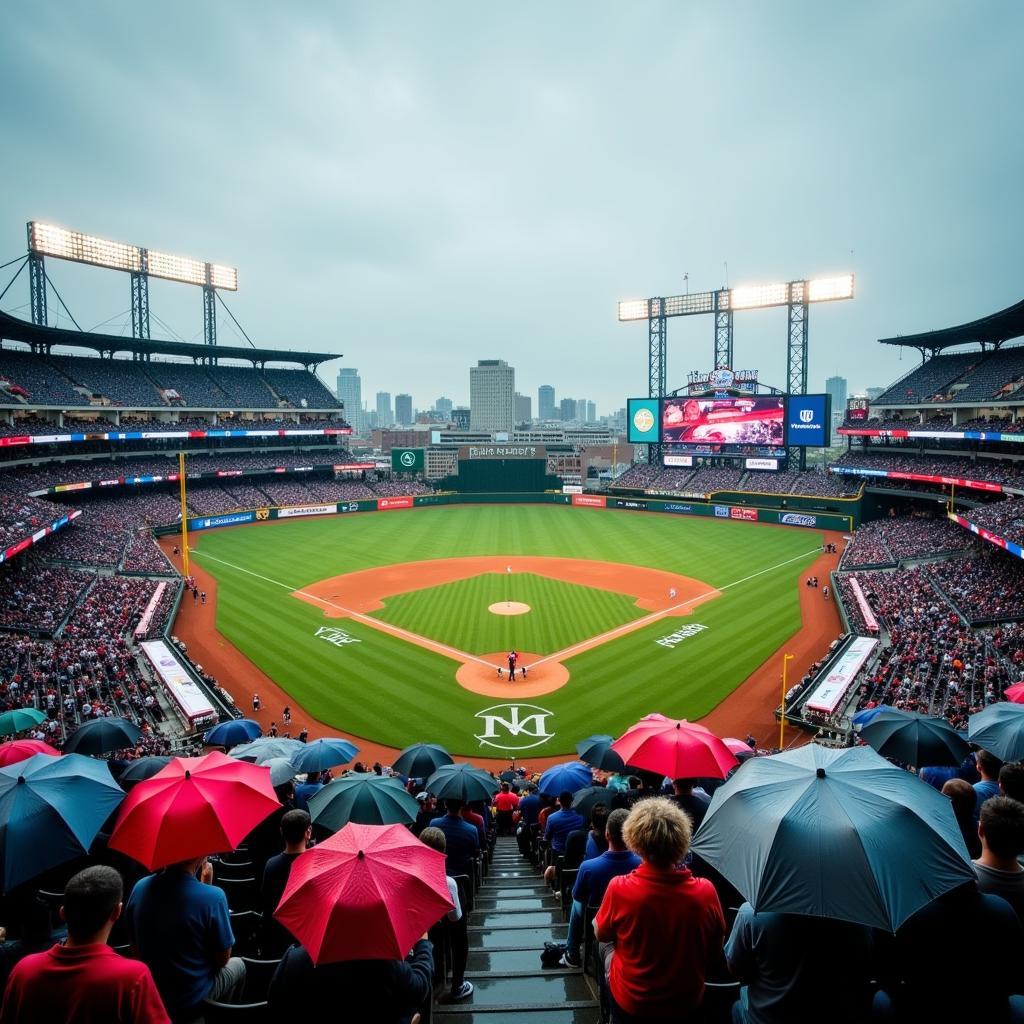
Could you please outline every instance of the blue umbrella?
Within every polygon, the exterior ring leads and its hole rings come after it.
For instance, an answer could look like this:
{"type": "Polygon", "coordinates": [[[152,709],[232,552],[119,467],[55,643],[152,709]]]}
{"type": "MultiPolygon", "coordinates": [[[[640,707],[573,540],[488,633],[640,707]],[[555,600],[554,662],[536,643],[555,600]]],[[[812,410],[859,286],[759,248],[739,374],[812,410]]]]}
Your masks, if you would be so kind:
{"type": "Polygon", "coordinates": [[[540,792],[545,795],[557,797],[562,791],[574,792],[592,785],[593,779],[591,768],[578,760],[555,765],[545,771],[541,776],[538,786],[540,792]]]}
{"type": "Polygon", "coordinates": [[[970,742],[988,751],[1006,763],[1024,759],[1024,705],[1006,702],[991,705],[980,712],[970,717],[968,725],[968,737],[970,742]]]}
{"type": "Polygon", "coordinates": [[[620,755],[610,748],[616,737],[600,734],[587,737],[576,745],[576,751],[582,761],[598,769],[610,772],[621,772],[624,767],[624,763],[620,755]]]}
{"type": "Polygon", "coordinates": [[[870,723],[879,714],[885,711],[897,713],[902,713],[897,709],[884,704],[869,708],[862,709],[851,716],[851,723],[856,727],[862,727],[870,723]]]}
{"type": "Polygon", "coordinates": [[[300,773],[320,772],[350,762],[358,753],[360,749],[347,740],[339,738],[322,738],[304,745],[304,749],[288,755],[300,773]]]}
{"type": "Polygon", "coordinates": [[[259,723],[250,719],[236,719],[220,723],[203,734],[203,742],[208,745],[214,745],[228,748],[253,741],[261,735],[262,730],[259,723]]]}
{"type": "Polygon", "coordinates": [[[942,894],[977,879],[949,800],[913,775],[894,767],[868,747],[834,750],[812,744],[771,757],[754,758],[717,790],[691,848],[726,877],[757,910],[846,920],[894,932],[911,915],[942,894]]]}
{"type": "Polygon", "coordinates": [[[105,820],[125,796],[111,775],[106,762],[75,754],[58,757],[38,753],[24,761],[0,769],[0,859],[2,863],[2,888],[6,891],[54,867],[85,855],[105,820]]]}

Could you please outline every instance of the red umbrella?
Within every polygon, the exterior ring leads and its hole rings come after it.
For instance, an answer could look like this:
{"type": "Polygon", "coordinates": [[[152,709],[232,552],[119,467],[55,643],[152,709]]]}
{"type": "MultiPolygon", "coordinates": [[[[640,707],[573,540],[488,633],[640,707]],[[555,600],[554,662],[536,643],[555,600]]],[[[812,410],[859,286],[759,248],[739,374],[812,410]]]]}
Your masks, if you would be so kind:
{"type": "Polygon", "coordinates": [[[20,762],[27,759],[37,753],[42,753],[52,756],[60,756],[60,752],[44,742],[35,740],[18,740],[0,744],[0,767],[20,762]]]}
{"type": "Polygon", "coordinates": [[[683,720],[672,720],[659,715],[647,717],[629,728],[612,746],[626,764],[675,778],[713,777],[722,779],[737,763],[736,759],[725,744],[705,727],[683,720]]]}
{"type": "Polygon", "coordinates": [[[109,846],[130,856],[151,870],[211,853],[232,851],[253,828],[281,806],[271,785],[269,769],[229,757],[217,750],[199,758],[175,758],[150,779],[138,783],[122,803],[109,846]]]}
{"type": "Polygon", "coordinates": [[[315,964],[370,959],[404,959],[418,938],[453,908],[446,881],[444,855],[425,846],[401,825],[374,826],[349,823],[328,839],[301,855],[293,864],[288,882],[274,915],[303,945],[315,964]]]}
{"type": "Polygon", "coordinates": [[[1005,692],[1005,696],[1008,701],[1019,704],[1024,704],[1024,682],[1019,682],[1009,687],[1005,692]]]}

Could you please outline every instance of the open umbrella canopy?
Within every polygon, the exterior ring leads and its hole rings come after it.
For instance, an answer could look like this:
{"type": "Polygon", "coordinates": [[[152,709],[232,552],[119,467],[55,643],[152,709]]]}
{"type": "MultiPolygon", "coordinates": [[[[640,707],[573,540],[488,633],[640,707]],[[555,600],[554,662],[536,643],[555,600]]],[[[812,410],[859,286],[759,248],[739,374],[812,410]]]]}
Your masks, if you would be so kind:
{"type": "Polygon", "coordinates": [[[683,720],[673,720],[660,715],[651,715],[633,725],[613,744],[613,748],[627,764],[672,778],[724,778],[737,763],[736,758],[720,739],[703,726],[683,720]]]}
{"type": "Polygon", "coordinates": [[[213,745],[229,748],[250,742],[260,737],[262,730],[260,724],[254,720],[241,718],[223,722],[206,731],[203,736],[203,742],[208,745],[213,745]]]}
{"type": "Polygon", "coordinates": [[[120,784],[141,782],[152,777],[168,765],[172,758],[164,755],[155,755],[140,758],[130,762],[117,779],[120,784]]]}
{"type": "Polygon", "coordinates": [[[614,736],[599,734],[588,737],[576,744],[576,751],[581,761],[600,770],[611,772],[621,772],[625,765],[620,755],[613,750],[614,736]]]}
{"type": "Polygon", "coordinates": [[[691,848],[725,876],[756,910],[832,918],[895,931],[912,914],[942,894],[976,878],[949,800],[912,774],[895,767],[867,747],[837,750],[813,744],[770,757],[755,758],[717,790],[691,848]]]}
{"type": "Polygon", "coordinates": [[[7,711],[0,714],[0,735],[14,735],[38,725],[47,720],[46,714],[34,708],[20,708],[7,711]]]}
{"type": "Polygon", "coordinates": [[[729,737],[723,737],[722,742],[730,752],[739,759],[744,759],[753,756],[755,752],[746,742],[737,738],[729,737]]]}
{"type": "Polygon", "coordinates": [[[65,742],[63,746],[65,753],[76,753],[88,755],[99,755],[134,746],[142,733],[138,726],[126,719],[118,717],[104,717],[89,721],[80,726],[65,742]]]}
{"type": "Polygon", "coordinates": [[[1024,704],[1024,682],[1019,682],[1005,689],[1004,695],[1007,700],[1013,703],[1020,704],[1024,704]]]}
{"type": "Polygon", "coordinates": [[[1002,702],[990,705],[982,711],[970,716],[968,724],[968,738],[970,742],[988,751],[1006,763],[1024,759],[1024,705],[1020,704],[1002,702]]]}
{"type": "Polygon", "coordinates": [[[269,768],[271,784],[276,787],[288,782],[294,778],[298,771],[294,763],[287,758],[280,757],[270,759],[262,762],[261,766],[269,768]]]}
{"type": "Polygon", "coordinates": [[[293,760],[299,755],[306,745],[296,739],[272,737],[267,736],[258,738],[250,742],[232,748],[229,752],[230,757],[239,760],[257,764],[262,764],[271,759],[281,757],[293,760]]]}
{"type": "Polygon", "coordinates": [[[411,778],[426,778],[439,768],[453,763],[453,759],[446,749],[436,744],[426,743],[417,743],[403,749],[395,760],[392,766],[393,770],[411,778]]]}
{"type": "Polygon", "coordinates": [[[917,766],[958,766],[970,750],[968,744],[947,720],[915,713],[903,712],[896,714],[888,710],[876,716],[860,729],[860,737],[882,756],[893,758],[907,765],[917,766]]]}
{"type": "Polygon", "coordinates": [[[589,820],[595,806],[602,803],[607,805],[610,809],[612,800],[616,794],[614,790],[610,790],[606,787],[589,786],[575,792],[573,796],[572,808],[589,820]]]}
{"type": "Polygon", "coordinates": [[[425,789],[440,799],[458,799],[468,802],[489,800],[501,787],[486,771],[476,768],[467,762],[447,765],[443,765],[430,775],[425,782],[425,789]]]}
{"type": "Polygon", "coordinates": [[[567,791],[573,793],[592,785],[593,781],[593,774],[591,768],[580,761],[573,761],[554,765],[541,775],[538,785],[539,791],[545,795],[556,797],[561,793],[567,791]]]}
{"type": "Polygon", "coordinates": [[[301,750],[289,756],[299,771],[305,773],[325,771],[349,762],[358,754],[359,748],[347,740],[340,738],[322,738],[306,744],[300,744],[301,750]]]}
{"type": "Polygon", "coordinates": [[[79,755],[54,756],[38,753],[26,760],[0,768],[0,857],[2,861],[2,888],[6,891],[54,867],[85,855],[105,820],[124,798],[124,793],[112,778],[107,763],[79,755]]]}
{"type": "Polygon", "coordinates": [[[274,793],[268,768],[230,758],[217,750],[198,758],[175,758],[157,774],[135,786],[121,807],[109,846],[131,856],[151,870],[207,854],[232,851],[253,828],[281,806],[274,793]]]}
{"type": "Polygon", "coordinates": [[[418,803],[405,789],[399,780],[370,773],[355,773],[330,782],[309,799],[308,806],[312,821],[320,827],[336,832],[350,822],[365,825],[411,824],[415,821],[419,807],[418,803]]]}
{"type": "Polygon", "coordinates": [[[51,756],[60,756],[60,752],[44,742],[35,740],[19,740],[0,744],[0,767],[18,763],[38,753],[42,753],[51,756]]]}
{"type": "Polygon", "coordinates": [[[871,708],[865,708],[857,712],[851,716],[851,723],[856,727],[862,727],[870,722],[882,712],[888,712],[899,715],[906,714],[901,710],[882,703],[871,708]]]}
{"type": "Polygon", "coordinates": [[[371,826],[350,824],[294,861],[286,887],[274,915],[302,944],[315,964],[364,959],[403,960],[418,938],[453,908],[445,877],[445,856],[421,843],[402,826],[371,826]]]}

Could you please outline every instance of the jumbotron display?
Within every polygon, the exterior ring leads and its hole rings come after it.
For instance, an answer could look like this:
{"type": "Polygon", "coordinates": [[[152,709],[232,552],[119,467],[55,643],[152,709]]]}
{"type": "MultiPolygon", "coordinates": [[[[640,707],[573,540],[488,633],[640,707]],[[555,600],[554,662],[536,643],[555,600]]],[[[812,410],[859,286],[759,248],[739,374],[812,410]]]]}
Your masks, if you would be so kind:
{"type": "Polygon", "coordinates": [[[689,447],[697,446],[703,449],[707,446],[780,447],[784,444],[784,399],[777,396],[746,397],[666,399],[661,406],[662,443],[689,447]]]}

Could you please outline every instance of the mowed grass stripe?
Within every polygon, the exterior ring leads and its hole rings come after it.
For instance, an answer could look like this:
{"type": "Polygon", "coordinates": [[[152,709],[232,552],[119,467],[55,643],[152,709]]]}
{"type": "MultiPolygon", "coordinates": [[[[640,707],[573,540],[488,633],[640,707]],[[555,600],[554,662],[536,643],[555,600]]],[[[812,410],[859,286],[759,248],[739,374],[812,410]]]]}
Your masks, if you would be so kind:
{"type": "Polygon", "coordinates": [[[515,648],[540,654],[553,653],[647,614],[629,596],[577,585],[529,573],[488,573],[472,578],[388,598],[375,617],[469,653],[483,654],[515,648]],[[529,604],[531,611],[521,615],[503,615],[489,610],[492,605],[502,605],[508,600],[529,604]]]}
{"type": "MultiPolygon", "coordinates": [[[[331,618],[287,592],[326,578],[380,565],[471,555],[538,555],[582,558],[651,566],[694,577],[717,589],[794,557],[797,561],[733,588],[685,618],[671,617],[569,660],[569,685],[534,702],[553,713],[548,723],[556,738],[535,749],[538,754],[572,753],[575,741],[595,731],[619,732],[650,710],[696,719],[709,711],[799,627],[798,584],[822,539],[818,532],[753,527],[743,523],[539,506],[473,506],[290,521],[198,535],[197,562],[218,578],[218,628],[316,718],[356,734],[400,747],[417,739],[432,738],[458,754],[495,754],[475,740],[482,724],[473,715],[499,701],[468,693],[457,686],[453,661],[348,619],[331,618]],[[689,620],[704,623],[709,629],[668,651],[653,642],[689,620]],[[362,642],[338,649],[313,635],[319,625],[337,625],[362,642]],[[203,556],[204,552],[286,585],[282,589],[203,556]]],[[[604,631],[591,616],[590,589],[570,586],[550,596],[557,608],[536,630],[537,643],[556,650],[566,622],[588,625],[584,638],[604,631]]],[[[426,607],[435,627],[446,636],[479,616],[479,598],[469,589],[426,607]]],[[[490,646],[492,634],[480,634],[481,653],[513,646],[530,649],[513,631],[511,641],[490,646]]],[[[542,577],[537,601],[550,599],[542,577]]]]}

